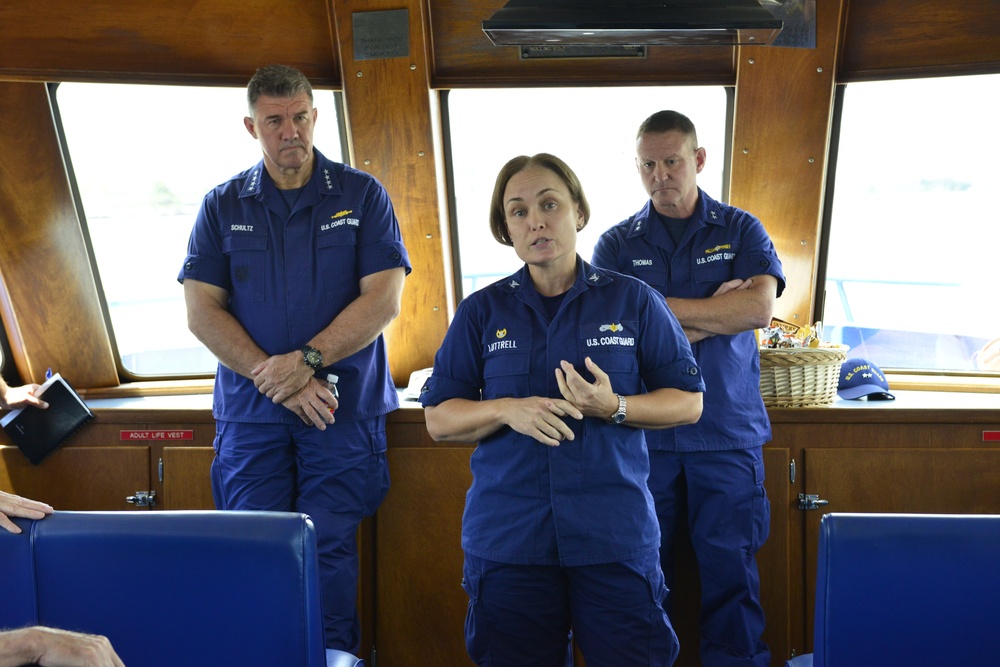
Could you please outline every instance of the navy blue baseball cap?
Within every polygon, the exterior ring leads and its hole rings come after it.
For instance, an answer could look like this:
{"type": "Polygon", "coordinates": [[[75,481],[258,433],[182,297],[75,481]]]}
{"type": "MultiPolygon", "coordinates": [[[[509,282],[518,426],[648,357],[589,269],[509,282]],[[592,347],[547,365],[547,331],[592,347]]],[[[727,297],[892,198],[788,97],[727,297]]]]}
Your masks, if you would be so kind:
{"type": "Polygon", "coordinates": [[[838,396],[845,399],[892,400],[896,397],[889,392],[889,385],[884,375],[879,367],[870,361],[859,358],[852,358],[845,361],[841,367],[838,389],[838,396]]]}

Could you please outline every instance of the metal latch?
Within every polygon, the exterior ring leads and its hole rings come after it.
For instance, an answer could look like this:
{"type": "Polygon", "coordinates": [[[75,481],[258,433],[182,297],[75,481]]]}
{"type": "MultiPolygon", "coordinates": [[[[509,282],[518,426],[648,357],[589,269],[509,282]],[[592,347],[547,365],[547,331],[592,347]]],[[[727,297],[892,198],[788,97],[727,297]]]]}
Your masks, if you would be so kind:
{"type": "Polygon", "coordinates": [[[798,496],[799,500],[798,508],[802,510],[814,510],[818,509],[822,506],[828,505],[829,501],[824,499],[820,499],[817,494],[804,494],[800,493],[798,496]]]}
{"type": "Polygon", "coordinates": [[[126,497],[125,501],[138,507],[151,507],[156,505],[155,499],[156,493],[155,491],[137,491],[134,495],[126,497]]]}

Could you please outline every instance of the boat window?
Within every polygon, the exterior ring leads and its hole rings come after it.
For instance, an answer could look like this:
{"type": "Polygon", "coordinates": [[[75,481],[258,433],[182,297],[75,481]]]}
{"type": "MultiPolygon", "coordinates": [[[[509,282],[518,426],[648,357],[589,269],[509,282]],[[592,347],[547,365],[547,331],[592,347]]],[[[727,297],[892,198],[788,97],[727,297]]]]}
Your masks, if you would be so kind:
{"type": "Polygon", "coordinates": [[[447,92],[444,105],[447,129],[451,191],[452,235],[460,278],[460,298],[514,272],[522,265],[513,250],[495,242],[489,228],[489,206],[496,175],[511,157],[547,152],[564,160],[579,177],[591,208],[591,219],[578,238],[577,252],[589,262],[593,247],[602,232],[641,209],[648,199],[635,167],[635,134],[642,121],[657,110],[672,109],[687,115],[695,125],[700,145],[707,150],[707,163],[697,182],[709,195],[724,200],[729,197],[723,187],[728,147],[727,123],[731,117],[731,91],[721,86],[697,87],[534,88],[518,89],[458,89],[447,92]]]}
{"type": "MultiPolygon", "coordinates": [[[[63,83],[56,88],[54,110],[63,130],[65,146],[104,297],[109,324],[124,371],[134,376],[151,377],[213,374],[217,366],[214,356],[188,331],[182,285],[176,279],[186,252],[187,240],[204,194],[218,184],[261,160],[260,146],[242,124],[247,112],[245,88],[63,83]]],[[[328,90],[315,90],[314,95],[319,114],[314,140],[315,146],[327,156],[342,161],[339,96],[328,90]]]]}
{"type": "Polygon", "coordinates": [[[867,359],[883,369],[930,371],[1000,371],[1000,349],[983,348],[1000,336],[996,251],[1000,237],[994,193],[1000,180],[1000,135],[996,128],[996,100],[1000,94],[1000,74],[847,84],[840,92],[839,140],[837,136],[826,253],[825,288],[822,317],[827,338],[851,346],[849,356],[867,359]]]}

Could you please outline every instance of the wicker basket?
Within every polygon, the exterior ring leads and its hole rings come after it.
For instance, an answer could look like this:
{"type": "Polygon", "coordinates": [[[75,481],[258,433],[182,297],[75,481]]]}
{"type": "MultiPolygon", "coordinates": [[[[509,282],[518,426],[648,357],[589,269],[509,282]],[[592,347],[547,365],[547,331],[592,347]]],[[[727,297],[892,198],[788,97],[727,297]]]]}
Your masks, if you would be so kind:
{"type": "Polygon", "coordinates": [[[847,346],[816,348],[760,348],[760,390],[766,407],[810,407],[831,405],[838,389],[841,365],[846,359],[847,346]]]}

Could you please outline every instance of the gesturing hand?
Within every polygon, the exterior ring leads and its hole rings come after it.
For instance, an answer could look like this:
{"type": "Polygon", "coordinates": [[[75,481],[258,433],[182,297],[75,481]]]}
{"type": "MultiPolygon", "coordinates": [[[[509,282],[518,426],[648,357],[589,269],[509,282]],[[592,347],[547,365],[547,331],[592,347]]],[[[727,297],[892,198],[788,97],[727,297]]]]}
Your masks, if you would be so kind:
{"type": "Polygon", "coordinates": [[[596,379],[593,383],[588,382],[568,361],[562,360],[558,369],[554,370],[561,395],[586,416],[606,419],[615,412],[619,404],[608,375],[589,357],[585,357],[585,363],[587,368],[596,379]]]}

